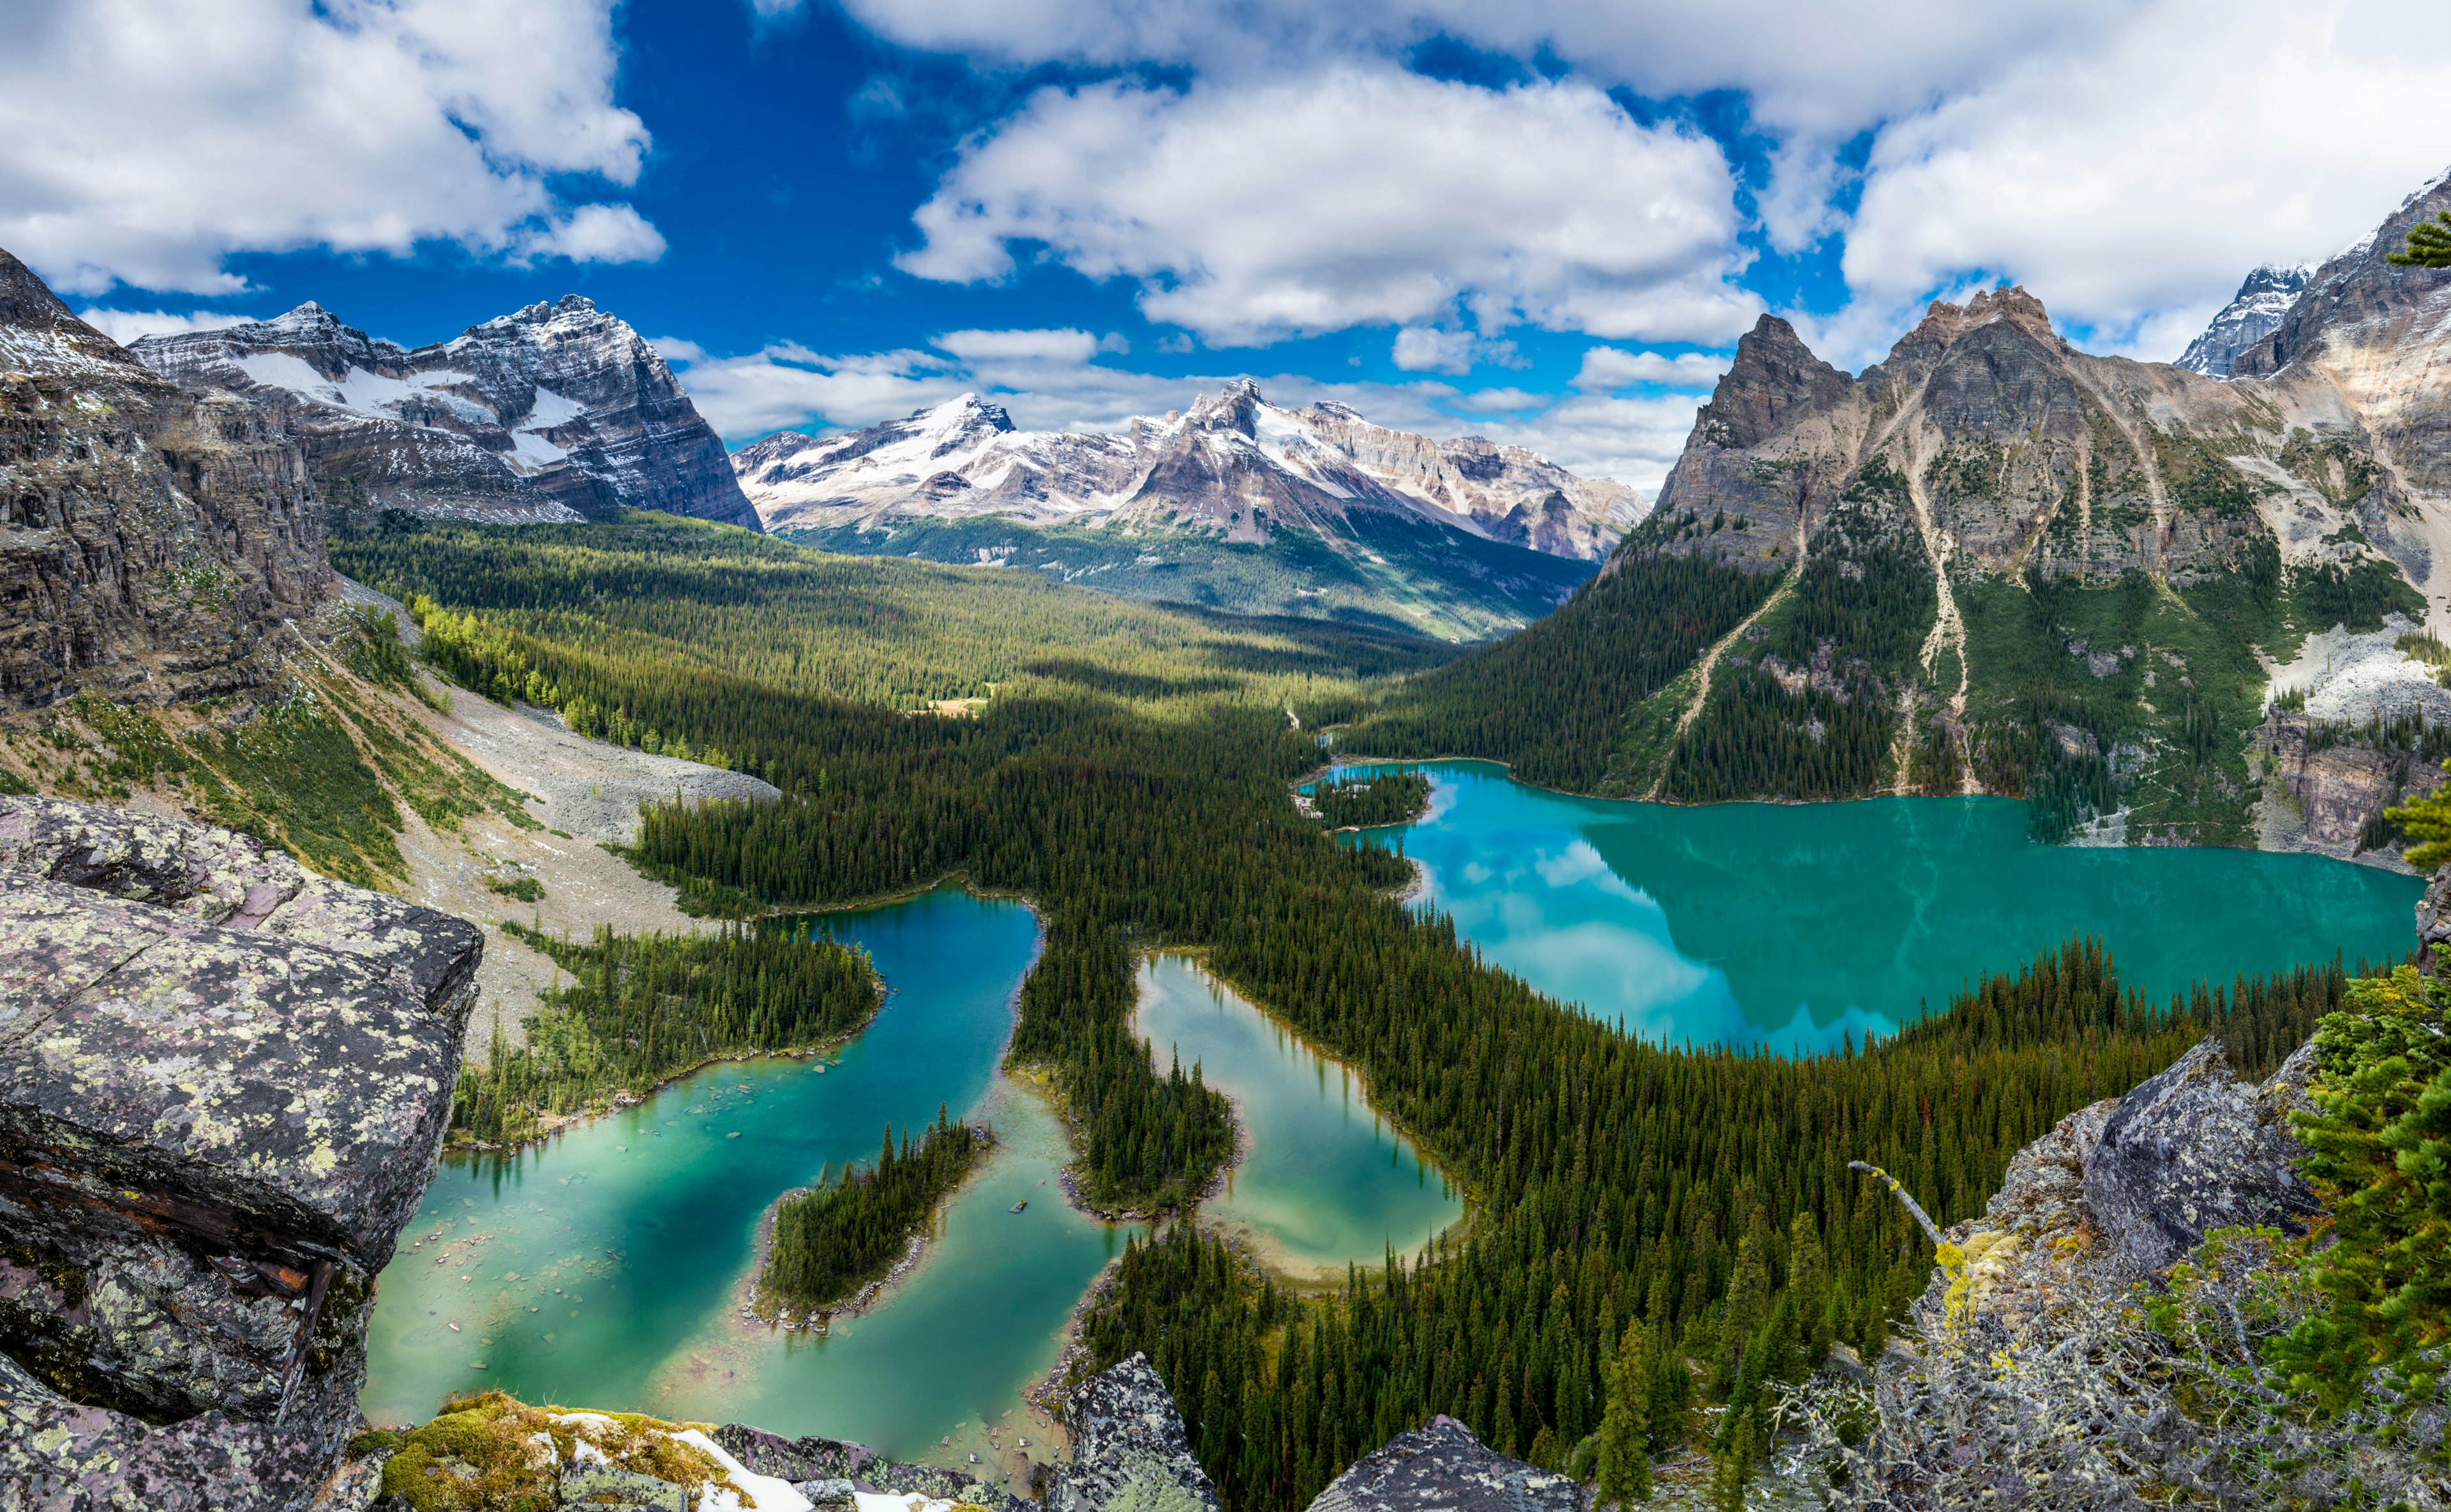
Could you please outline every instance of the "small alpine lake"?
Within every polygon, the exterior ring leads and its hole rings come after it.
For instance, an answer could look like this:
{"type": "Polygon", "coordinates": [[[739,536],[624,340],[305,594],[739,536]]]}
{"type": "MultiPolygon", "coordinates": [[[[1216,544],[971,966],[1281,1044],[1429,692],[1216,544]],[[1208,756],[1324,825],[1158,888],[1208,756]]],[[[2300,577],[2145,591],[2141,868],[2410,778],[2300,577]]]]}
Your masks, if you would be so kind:
{"type": "Polygon", "coordinates": [[[2063,847],[2030,842],[2024,801],[2000,798],[1885,798],[1807,805],[1737,803],[1693,807],[1580,798],[1521,786],[1494,762],[1340,763],[1340,773],[1415,769],[1432,777],[1430,808],[1420,823],[1363,831],[1350,841],[1400,847],[1422,870],[1422,906],[1446,913],[1489,960],[1552,996],[1656,1042],[1756,1046],[1805,1053],[1894,1030],[1990,972],[2015,970],[2073,936],[2100,936],[2126,984],[2164,999],[2192,985],[2327,962],[2397,959],[2411,948],[2420,878],[2319,856],[2216,849],[2063,847]]]}
{"type": "Polygon", "coordinates": [[[1358,1073],[1312,1051],[1301,1038],[1181,955],[1166,954],[1143,962],[1135,1031],[1147,1040],[1161,1074],[1172,1059],[1201,1067],[1206,1083],[1231,1097],[1245,1149],[1221,1192],[1201,1205],[1204,1219],[1246,1237],[1262,1263],[1298,1283],[1343,1279],[1348,1263],[1374,1267],[1390,1252],[1408,1257],[1463,1214],[1455,1189],[1417,1149],[1367,1104],[1358,1073]]]}

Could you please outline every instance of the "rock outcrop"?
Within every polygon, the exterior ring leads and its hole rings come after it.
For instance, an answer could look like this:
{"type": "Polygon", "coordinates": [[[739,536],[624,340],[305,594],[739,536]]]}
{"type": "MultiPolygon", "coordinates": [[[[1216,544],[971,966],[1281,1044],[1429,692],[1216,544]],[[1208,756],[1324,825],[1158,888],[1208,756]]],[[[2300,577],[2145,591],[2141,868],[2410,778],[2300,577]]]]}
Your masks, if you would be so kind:
{"type": "Polygon", "coordinates": [[[246,836],[53,800],[0,798],[0,1483],[24,1487],[37,1506],[263,1509],[304,1507],[332,1472],[354,1427],[375,1282],[433,1174],[446,1126],[482,936],[465,921],[314,876],[246,836]]]}
{"type": "Polygon", "coordinates": [[[367,336],[311,302],[269,322],[143,339],[131,349],[144,363],[178,383],[245,395],[272,409],[304,449],[316,479],[340,512],[355,518],[390,506],[428,515],[507,522],[600,519],[623,507],[652,509],[757,528],[756,514],[739,489],[724,448],[653,347],[624,322],[576,294],[481,324],[446,342],[411,349],[367,336]]]}
{"type": "Polygon", "coordinates": [[[2226,1227],[2268,1226],[2298,1234],[2320,1206],[2293,1167],[2302,1150],[2284,1115],[2303,1085],[2303,1070],[2286,1066],[2264,1088],[2233,1077],[2221,1041],[2207,1036],[2178,1061],[2119,1100],[2084,1167],[2086,1208],[2127,1269],[2156,1275],[2193,1250],[2209,1232],[2226,1227]]]}
{"type": "Polygon", "coordinates": [[[1288,525],[1341,539],[1354,512],[1381,514],[1567,558],[1598,560],[1643,511],[1634,492],[1611,480],[1583,480],[1533,452],[1469,436],[1443,442],[1372,424],[1348,406],[1327,402],[1294,410],[1272,405],[1247,379],[1162,419],[1137,419],[1118,434],[1017,431],[1004,409],[970,394],[903,419],[824,439],[781,432],[743,449],[732,461],[768,529],[879,529],[902,520],[1002,517],[1026,525],[1113,522],[1127,529],[1189,528],[1241,542],[1263,542],[1288,525]]]}
{"type": "Polygon", "coordinates": [[[2265,265],[2249,272],[2230,304],[2219,311],[2173,364],[2212,378],[2229,378],[2240,357],[2277,329],[2315,271],[2313,265],[2265,265]]]}
{"type": "Polygon", "coordinates": [[[1307,1512],[1587,1512],[1591,1494],[1568,1476],[1545,1471],[1485,1448],[1464,1425],[1441,1414],[1419,1430],[1399,1435],[1386,1445],[1352,1464],[1314,1500],[1307,1512]]]}
{"type": "Polygon", "coordinates": [[[1068,1396],[1062,1419],[1072,1443],[1072,1460],[1053,1472],[1045,1501],[1046,1512],[1220,1512],[1222,1503],[1212,1483],[1191,1454],[1183,1419],[1154,1368],[1138,1353],[1075,1387],[1068,1396]]]}
{"type": "Polygon", "coordinates": [[[713,1440],[751,1472],[786,1481],[820,1506],[849,1503],[854,1492],[915,1495],[983,1507],[990,1512],[1027,1512],[1026,1504],[1000,1487],[959,1470],[894,1461],[861,1444],[814,1436],[789,1439],[753,1427],[732,1424],[716,1429],[713,1440]]]}
{"type": "Polygon", "coordinates": [[[333,597],[336,584],[324,557],[324,514],[302,455],[269,412],[240,398],[186,392],[161,378],[69,312],[22,263],[0,251],[0,709],[42,707],[88,687],[121,702],[149,704],[237,694],[268,680],[270,648],[285,618],[302,617],[333,597]]]}

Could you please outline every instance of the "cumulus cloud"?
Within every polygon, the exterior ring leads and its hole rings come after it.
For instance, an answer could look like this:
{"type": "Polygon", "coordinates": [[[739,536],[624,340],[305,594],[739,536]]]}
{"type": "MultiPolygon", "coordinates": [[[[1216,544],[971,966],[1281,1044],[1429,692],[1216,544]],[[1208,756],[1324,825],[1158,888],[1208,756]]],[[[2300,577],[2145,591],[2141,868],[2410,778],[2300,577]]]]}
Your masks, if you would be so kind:
{"type": "Polygon", "coordinates": [[[1584,391],[1612,392],[1639,384],[1654,384],[1671,388],[1709,389],[1729,365],[1729,359],[1706,353],[1687,353],[1673,357],[1654,352],[1631,352],[1611,346],[1595,346],[1586,351],[1572,386],[1584,391]]]}
{"type": "Polygon", "coordinates": [[[121,344],[127,344],[147,336],[174,334],[202,330],[220,329],[245,323],[250,317],[201,310],[182,314],[162,310],[129,310],[103,307],[88,307],[79,312],[79,318],[121,344]]]}
{"type": "Polygon", "coordinates": [[[636,182],[650,137],[638,117],[612,103],[617,58],[609,0],[224,0],[211,6],[164,5],[144,0],[22,0],[6,8],[10,44],[0,50],[0,241],[65,291],[96,295],[117,285],[196,293],[235,293],[245,285],[225,266],[230,254],[307,247],[404,255],[423,241],[450,242],[485,255],[626,262],[658,255],[663,240],[629,205],[566,205],[561,192],[591,181],[618,186],[636,182]]]}
{"type": "Polygon", "coordinates": [[[2041,57],[1884,128],[1874,145],[1843,263],[1858,299],[1876,305],[1911,305],[1920,292],[1978,270],[2026,283],[2061,319],[2105,344],[2154,357],[2173,356],[2254,264],[2319,258],[2366,231],[2451,158],[2442,137],[2407,129],[2408,103],[2451,93],[2451,12],[2436,5],[2350,2],[2314,11],[2284,0],[2163,0],[2085,57],[2041,57]]]}
{"type": "Polygon", "coordinates": [[[1743,264],[1731,172],[1716,146],[1679,128],[1639,126],[1597,88],[1573,83],[1490,89],[1381,69],[1341,69],[1317,77],[1246,84],[1198,81],[1180,90],[1113,82],[1038,90],[1015,115],[971,142],[915,219],[926,242],[897,261],[916,276],[962,284],[999,280],[1035,248],[1093,279],[1134,279],[1148,318],[1187,327],[1214,345],[1248,344],[1365,324],[1431,325],[1463,308],[1484,331],[1520,323],[1645,340],[1722,340],[1741,328],[1756,303],[1726,282],[1743,264]]]}
{"type": "MultiPolygon", "coordinates": [[[[1331,55],[1395,55],[1436,36],[1519,57],[1548,56],[1596,77],[1662,97],[1734,88],[1755,96],[1755,115],[1776,126],[1843,137],[1864,124],[1987,77],[2006,61],[2079,46],[2133,9],[2132,0],[2006,0],[1979,7],[1939,0],[1729,0],[1700,10],[1685,0],[1243,0],[1226,7],[1210,0],[842,0],[845,10],[890,42],[1006,65],[1161,63],[1245,74],[1331,55]]],[[[798,0],[753,0],[763,10],[797,6],[798,0]]]]}
{"type": "Polygon", "coordinates": [[[1390,356],[1394,365],[1403,371],[1463,374],[1479,363],[1514,368],[1528,365],[1513,342],[1481,337],[1474,332],[1407,325],[1397,332],[1390,356]]]}

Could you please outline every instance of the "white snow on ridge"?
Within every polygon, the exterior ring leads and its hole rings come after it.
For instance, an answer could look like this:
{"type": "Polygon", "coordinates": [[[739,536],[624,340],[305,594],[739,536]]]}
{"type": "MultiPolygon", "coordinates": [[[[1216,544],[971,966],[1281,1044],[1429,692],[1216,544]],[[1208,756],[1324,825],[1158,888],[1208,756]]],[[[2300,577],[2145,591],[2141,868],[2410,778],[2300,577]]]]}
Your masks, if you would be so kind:
{"type": "Polygon", "coordinates": [[[416,373],[407,380],[390,378],[353,364],[338,383],[324,377],[302,358],[284,352],[256,352],[236,359],[236,365],[257,383],[282,388],[317,402],[373,418],[401,419],[400,404],[412,400],[443,403],[466,420],[488,425],[500,422],[493,409],[446,391],[448,385],[470,383],[472,375],[448,369],[416,373]]]}
{"type": "Polygon", "coordinates": [[[565,423],[583,415],[586,406],[551,389],[539,385],[535,390],[535,402],[520,426],[521,430],[538,431],[548,430],[565,423]]]}

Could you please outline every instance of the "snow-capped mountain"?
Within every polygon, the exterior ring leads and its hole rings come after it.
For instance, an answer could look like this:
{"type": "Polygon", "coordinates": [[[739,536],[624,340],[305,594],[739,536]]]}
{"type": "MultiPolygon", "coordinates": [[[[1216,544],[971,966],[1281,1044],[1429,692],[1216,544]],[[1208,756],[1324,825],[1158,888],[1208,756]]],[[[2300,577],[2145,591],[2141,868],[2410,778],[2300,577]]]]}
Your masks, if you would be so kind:
{"type": "Polygon", "coordinates": [[[1645,511],[1635,492],[1611,480],[1583,480],[1533,452],[1471,437],[1443,442],[1371,424],[1347,406],[1327,402],[1294,410],[1271,405],[1247,379],[1160,419],[1137,419],[1120,435],[1017,431],[1003,408],[970,394],[898,421],[824,439],[781,432],[735,453],[733,463],[767,528],[780,532],[876,526],[899,520],[1003,517],[1027,525],[1116,525],[1125,531],[1188,527],[1228,541],[1262,543],[1281,527],[1296,526],[1332,540],[1346,537],[1355,512],[1392,515],[1561,557],[1597,561],[1645,511]]]}
{"type": "Polygon", "coordinates": [[[361,504],[500,522],[528,522],[604,517],[622,507],[654,509],[757,528],[757,516],[740,491],[719,439],[700,417],[664,363],[630,325],[577,295],[473,326],[449,342],[411,349],[366,336],[311,302],[269,322],[143,339],[131,350],[148,365],[177,383],[241,392],[275,405],[304,447],[320,485],[340,509],[361,504]]]}
{"type": "Polygon", "coordinates": [[[2291,265],[2266,265],[2250,271],[2231,303],[2217,314],[2174,364],[2209,377],[2228,379],[2239,357],[2276,329],[2315,272],[2315,264],[2291,265]]]}

